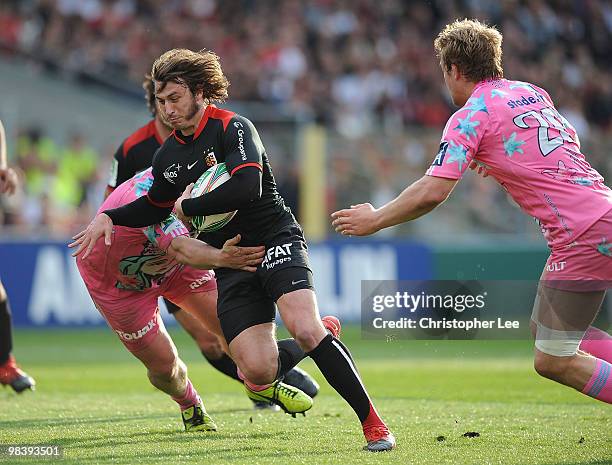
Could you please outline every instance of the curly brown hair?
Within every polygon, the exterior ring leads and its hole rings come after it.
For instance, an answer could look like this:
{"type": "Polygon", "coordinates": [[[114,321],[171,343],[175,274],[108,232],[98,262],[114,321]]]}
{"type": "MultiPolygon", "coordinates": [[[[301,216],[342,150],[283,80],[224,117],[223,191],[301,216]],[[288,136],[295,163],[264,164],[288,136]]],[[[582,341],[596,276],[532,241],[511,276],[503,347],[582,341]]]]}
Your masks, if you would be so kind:
{"type": "Polygon", "coordinates": [[[502,35],[495,27],[489,26],[477,20],[465,19],[456,21],[445,26],[434,41],[434,48],[442,66],[446,71],[450,71],[451,65],[455,64],[461,73],[470,81],[477,82],[487,79],[503,77],[502,58],[502,35]]]}
{"type": "Polygon", "coordinates": [[[161,55],[153,64],[151,74],[153,81],[161,83],[161,91],[169,81],[186,85],[194,95],[199,91],[203,92],[203,97],[206,103],[223,102],[228,96],[229,81],[222,71],[219,58],[214,52],[206,50],[194,51],[186,49],[172,49],[161,55]]]}

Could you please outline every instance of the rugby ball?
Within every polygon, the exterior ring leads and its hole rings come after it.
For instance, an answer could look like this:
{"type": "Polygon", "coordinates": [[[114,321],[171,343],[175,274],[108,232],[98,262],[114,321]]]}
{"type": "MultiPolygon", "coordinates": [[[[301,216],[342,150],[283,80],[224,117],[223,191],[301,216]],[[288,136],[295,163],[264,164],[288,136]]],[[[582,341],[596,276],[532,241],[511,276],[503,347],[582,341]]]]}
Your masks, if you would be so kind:
{"type": "MultiPolygon", "coordinates": [[[[227,171],[225,163],[221,163],[215,165],[207,170],[195,183],[191,192],[191,198],[199,197],[215,189],[230,179],[230,175],[227,171]]],[[[210,232],[219,230],[229,223],[235,215],[237,211],[212,215],[191,217],[191,221],[195,229],[200,232],[210,232]]]]}

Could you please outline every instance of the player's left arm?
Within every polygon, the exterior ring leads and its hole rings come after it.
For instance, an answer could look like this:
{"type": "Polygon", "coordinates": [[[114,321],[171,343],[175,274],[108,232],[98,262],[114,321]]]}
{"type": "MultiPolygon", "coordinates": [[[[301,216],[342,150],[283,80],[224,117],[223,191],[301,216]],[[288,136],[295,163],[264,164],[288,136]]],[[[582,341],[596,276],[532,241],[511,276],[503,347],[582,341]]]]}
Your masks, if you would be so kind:
{"type": "Polygon", "coordinates": [[[400,195],[379,209],[375,208],[369,203],[354,205],[349,209],[340,210],[332,214],[333,221],[332,223],[336,230],[344,235],[359,236],[372,234],[382,229],[400,224],[420,217],[430,212],[447,199],[459,180],[426,175],[405,189],[400,195]]]}
{"type": "Polygon", "coordinates": [[[182,211],[186,217],[203,216],[242,209],[261,197],[262,183],[262,164],[264,149],[259,136],[253,124],[246,118],[236,115],[231,119],[223,136],[223,145],[226,167],[231,176],[230,180],[205,195],[192,199],[185,193],[177,202],[175,208],[182,211]]]}
{"type": "Polygon", "coordinates": [[[174,258],[180,263],[188,265],[198,269],[229,268],[240,269],[246,271],[254,272],[263,259],[265,249],[263,246],[255,247],[239,247],[238,244],[241,238],[239,234],[225,242],[223,249],[217,249],[201,241],[185,236],[180,236],[173,239],[167,251],[168,255],[174,258]]]}
{"type": "Polygon", "coordinates": [[[369,235],[385,228],[418,218],[430,212],[447,199],[457,183],[474,159],[489,123],[489,114],[486,108],[482,111],[473,109],[477,106],[468,101],[469,106],[464,107],[451,116],[444,130],[439,151],[426,175],[405,189],[399,196],[377,210],[369,203],[351,206],[351,208],[332,213],[332,224],[336,231],[344,235],[357,236],[369,235]]]}

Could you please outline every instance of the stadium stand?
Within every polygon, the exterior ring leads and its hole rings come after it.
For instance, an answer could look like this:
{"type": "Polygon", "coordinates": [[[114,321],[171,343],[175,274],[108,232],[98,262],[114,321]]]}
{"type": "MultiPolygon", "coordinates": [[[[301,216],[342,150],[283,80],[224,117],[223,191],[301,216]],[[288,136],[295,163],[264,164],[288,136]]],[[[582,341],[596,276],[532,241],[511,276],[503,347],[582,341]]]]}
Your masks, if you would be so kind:
{"type": "MultiPolygon", "coordinates": [[[[285,1],[261,0],[175,0],[4,0],[0,6],[0,60],[26,59],[47,72],[54,72],[72,81],[98,84],[122,95],[140,96],[139,82],[155,57],[171,47],[208,48],[218,53],[231,83],[231,101],[263,102],[273,111],[280,109],[305,121],[322,123],[329,131],[329,211],[369,197],[383,203],[423,172],[436,150],[440,131],[452,111],[437,64],[432,58],[433,31],[455,17],[476,17],[498,25],[503,32],[506,75],[540,84],[553,96],[559,109],[576,128],[591,163],[606,177],[612,174],[611,148],[612,82],[609,78],[612,41],[612,9],[607,1],[511,0],[488,2],[479,0],[415,2],[396,0],[285,1]]],[[[493,233],[534,233],[536,226],[515,219],[520,216],[498,188],[470,175],[458,194],[477,199],[458,212],[450,211],[418,226],[405,227],[389,234],[422,233],[437,229],[440,224],[467,232],[483,228],[493,233]]],[[[20,147],[16,155],[29,180],[42,165],[24,160],[44,160],[46,147],[30,144],[37,153],[23,160],[21,151],[34,131],[22,127],[10,145],[20,147]]],[[[63,179],[64,189],[71,182],[85,192],[91,179],[63,179]]],[[[288,190],[296,191],[294,172],[281,173],[288,190]]],[[[84,194],[73,192],[67,206],[88,200],[84,194]]],[[[4,222],[26,221],[7,214],[4,222]]],[[[27,194],[43,200],[42,194],[29,190],[27,194]]]]}

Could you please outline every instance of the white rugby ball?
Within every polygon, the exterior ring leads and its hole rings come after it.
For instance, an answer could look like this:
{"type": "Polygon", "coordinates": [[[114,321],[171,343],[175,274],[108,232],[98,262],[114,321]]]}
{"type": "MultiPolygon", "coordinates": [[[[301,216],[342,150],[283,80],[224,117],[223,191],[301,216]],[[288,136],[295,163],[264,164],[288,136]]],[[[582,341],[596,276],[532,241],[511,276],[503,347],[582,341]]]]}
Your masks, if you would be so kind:
{"type": "MultiPolygon", "coordinates": [[[[199,197],[215,189],[230,179],[230,175],[227,171],[225,163],[221,163],[215,165],[207,170],[195,183],[191,192],[191,198],[199,197]]],[[[237,211],[230,212],[212,215],[191,217],[191,221],[195,229],[200,232],[210,232],[219,230],[229,223],[235,215],[237,211]]]]}

